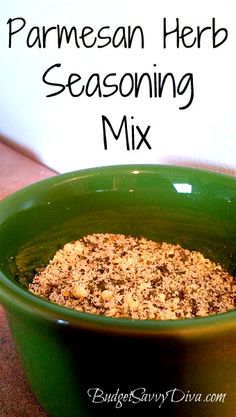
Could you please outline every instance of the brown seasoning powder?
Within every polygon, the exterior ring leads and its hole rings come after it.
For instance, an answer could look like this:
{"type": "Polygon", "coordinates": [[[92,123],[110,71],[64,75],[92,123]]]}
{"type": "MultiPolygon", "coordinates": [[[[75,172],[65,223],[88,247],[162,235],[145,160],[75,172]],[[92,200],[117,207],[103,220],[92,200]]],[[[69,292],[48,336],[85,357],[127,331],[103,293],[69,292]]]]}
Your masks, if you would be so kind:
{"type": "Polygon", "coordinates": [[[223,270],[221,266],[204,257],[201,253],[184,249],[178,244],[159,243],[140,237],[133,237],[120,234],[104,233],[106,234],[92,234],[67,244],[57,252],[46,268],[38,272],[29,286],[29,291],[60,305],[80,311],[112,317],[126,317],[134,319],[177,319],[221,313],[235,308],[236,292],[236,286],[233,277],[223,270]]]}

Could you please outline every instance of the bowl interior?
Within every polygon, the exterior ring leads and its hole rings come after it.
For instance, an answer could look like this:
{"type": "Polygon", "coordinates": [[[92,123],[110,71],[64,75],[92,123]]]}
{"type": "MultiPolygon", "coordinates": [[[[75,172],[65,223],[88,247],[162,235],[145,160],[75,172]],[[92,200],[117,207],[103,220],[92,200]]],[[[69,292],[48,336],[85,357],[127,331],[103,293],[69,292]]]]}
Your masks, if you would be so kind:
{"type": "Polygon", "coordinates": [[[200,251],[211,259],[219,262],[230,272],[236,276],[236,179],[225,175],[185,168],[148,165],[150,166],[126,166],[92,169],[57,176],[28,187],[14,194],[0,204],[0,268],[6,276],[24,287],[30,282],[37,267],[45,265],[55,252],[67,242],[90,233],[100,232],[121,233],[147,237],[155,240],[181,244],[183,247],[200,251]]]}

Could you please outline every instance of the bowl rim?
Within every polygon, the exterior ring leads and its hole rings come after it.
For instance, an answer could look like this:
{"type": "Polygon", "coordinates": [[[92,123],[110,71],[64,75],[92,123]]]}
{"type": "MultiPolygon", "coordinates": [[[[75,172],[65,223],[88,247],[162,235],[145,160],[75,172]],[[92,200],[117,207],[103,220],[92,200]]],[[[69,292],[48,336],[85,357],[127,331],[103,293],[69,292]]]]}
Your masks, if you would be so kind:
{"type": "MultiPolygon", "coordinates": [[[[40,320],[45,320],[55,323],[60,326],[71,326],[87,329],[92,329],[96,331],[102,330],[104,332],[154,335],[167,334],[175,335],[175,333],[182,337],[199,336],[199,332],[207,334],[220,330],[227,331],[231,328],[236,328],[236,309],[230,310],[223,313],[214,314],[203,317],[198,317],[167,320],[147,320],[124,318],[117,318],[77,311],[71,308],[65,307],[42,298],[31,293],[12,280],[10,275],[0,269],[0,301],[7,312],[11,312],[12,308],[40,320]]],[[[19,196],[24,192],[43,187],[50,184],[52,185],[67,180],[71,180],[76,176],[77,178],[89,175],[93,176],[102,173],[121,172],[125,171],[127,173],[134,171],[146,172],[151,173],[155,170],[175,170],[193,174],[207,175],[213,178],[223,177],[227,180],[234,180],[236,185],[236,177],[227,174],[204,169],[171,165],[151,164],[126,164],[91,168],[73,171],[61,174],[41,180],[22,188],[3,199],[0,203],[0,210],[2,203],[7,203],[19,196]]]]}

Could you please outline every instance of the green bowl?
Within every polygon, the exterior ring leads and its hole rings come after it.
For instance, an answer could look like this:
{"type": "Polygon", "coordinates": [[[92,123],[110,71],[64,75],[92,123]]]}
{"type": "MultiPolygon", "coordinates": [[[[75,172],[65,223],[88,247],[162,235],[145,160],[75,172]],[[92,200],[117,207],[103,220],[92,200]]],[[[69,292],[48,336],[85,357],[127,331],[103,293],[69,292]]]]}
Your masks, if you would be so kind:
{"type": "Polygon", "coordinates": [[[236,399],[236,311],[200,318],[163,321],[118,319],[78,312],[46,301],[28,292],[26,288],[38,266],[44,265],[62,245],[89,233],[100,232],[121,233],[147,237],[159,241],[178,243],[187,248],[198,250],[211,259],[220,262],[227,270],[236,276],[236,178],[225,175],[188,168],[152,165],[132,165],[90,169],[61,175],[36,183],[13,194],[0,203],[0,296],[27,379],[37,399],[52,417],[128,416],[133,415],[195,417],[233,417],[236,399]]]}

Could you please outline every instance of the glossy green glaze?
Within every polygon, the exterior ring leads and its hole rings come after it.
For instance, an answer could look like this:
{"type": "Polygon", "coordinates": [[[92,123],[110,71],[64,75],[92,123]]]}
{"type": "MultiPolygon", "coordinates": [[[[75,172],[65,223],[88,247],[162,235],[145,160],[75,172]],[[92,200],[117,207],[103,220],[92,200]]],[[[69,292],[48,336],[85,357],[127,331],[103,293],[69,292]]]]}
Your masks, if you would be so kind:
{"type": "MultiPolygon", "coordinates": [[[[26,375],[35,395],[52,417],[80,417],[145,415],[149,416],[184,417],[233,417],[236,398],[236,311],[215,316],[174,321],[145,321],[107,318],[78,312],[55,305],[28,293],[24,286],[31,278],[36,266],[45,264],[58,248],[66,242],[94,232],[107,232],[140,235],[160,241],[179,243],[187,248],[199,250],[212,259],[220,262],[236,276],[236,178],[204,171],[178,167],[143,165],[99,168],[61,175],[38,183],[21,190],[0,203],[0,296],[26,375]],[[115,408],[115,402],[106,402],[93,403],[87,392],[93,386],[113,395],[113,401],[121,395],[142,386],[149,393],[164,393],[175,388],[183,391],[170,394],[160,408],[161,400],[137,402],[124,402],[122,408],[115,408]],[[190,394],[226,393],[225,403],[189,400],[183,393],[190,394]]],[[[140,390],[135,395],[141,398],[140,390]]]]}

